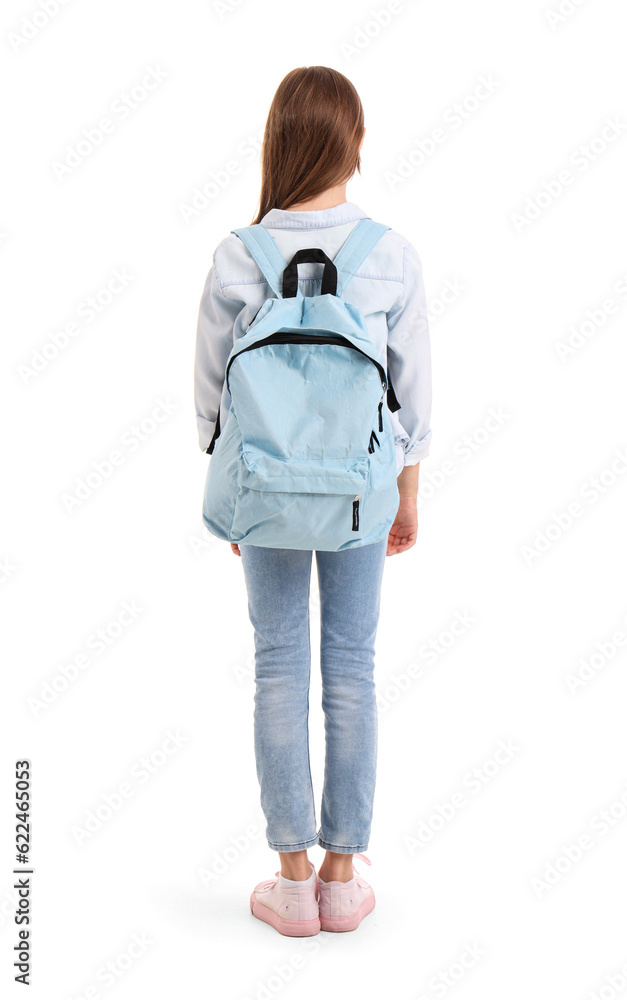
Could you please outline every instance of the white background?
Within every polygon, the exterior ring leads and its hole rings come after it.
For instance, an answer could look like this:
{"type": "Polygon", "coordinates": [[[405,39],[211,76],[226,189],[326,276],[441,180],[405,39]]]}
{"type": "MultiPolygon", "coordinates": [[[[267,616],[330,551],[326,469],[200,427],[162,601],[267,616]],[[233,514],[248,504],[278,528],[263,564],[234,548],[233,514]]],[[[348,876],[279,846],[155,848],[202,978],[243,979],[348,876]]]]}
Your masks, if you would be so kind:
{"type": "MultiPolygon", "coordinates": [[[[566,16],[549,18],[560,2],[404,0],[383,28],[372,18],[385,4],[244,0],[222,13],[209,1],[71,0],[47,19],[33,1],[3,4],[1,277],[3,362],[0,377],[3,482],[0,533],[3,677],[0,959],[4,995],[22,995],[13,981],[13,763],[24,756],[33,761],[32,994],[41,998],[215,996],[226,999],[332,996],[457,997],[461,1000],[612,997],[627,987],[625,921],[627,795],[624,565],[627,431],[624,395],[627,280],[625,8],[619,0],[562,3],[566,16]],[[355,933],[292,941],[251,917],[248,902],[254,884],[275,874],[279,858],[266,845],[253,756],[253,639],[240,560],[201,526],[201,502],[208,457],[198,449],[191,384],[197,311],[214,248],[233,228],[251,223],[259,191],[258,143],[275,88],[290,68],[315,64],[331,65],[351,77],[364,103],[367,130],[362,174],[349,183],[348,198],[414,242],[422,258],[432,321],[434,392],[432,455],[422,464],[418,544],[386,562],[376,672],[381,705],[375,818],[364,875],[376,889],[377,907],[355,933]],[[115,127],[60,177],[55,168],[107,114],[115,127]],[[116,449],[123,461],[70,510],[67,496],[116,449]],[[111,110],[152,68],[164,77],[124,119],[111,110]],[[142,611],[112,639],[124,601],[142,611]],[[186,222],[182,210],[204,186],[206,204],[186,222]],[[446,137],[428,156],[419,152],[437,127],[446,137]],[[108,627],[106,651],[95,653],[89,636],[108,627]],[[115,295],[105,291],[116,269],[130,277],[115,295]],[[163,399],[175,405],[166,420],[149,422],[163,399]],[[136,958],[127,958],[134,934],[150,942],[136,958]],[[92,322],[83,313],[94,294],[101,304],[92,322]],[[469,622],[455,637],[447,629],[458,614],[469,622]],[[619,123],[611,141],[600,140],[609,118],[619,123]],[[476,767],[484,779],[478,792],[467,777],[476,767]],[[568,682],[592,662],[576,691],[568,682]],[[495,759],[500,740],[517,749],[495,759]],[[394,182],[402,158],[415,164],[394,182]],[[449,110],[459,102],[463,124],[449,110]]],[[[312,596],[311,754],[318,807],[324,750],[316,644],[318,602],[312,596]]]]}

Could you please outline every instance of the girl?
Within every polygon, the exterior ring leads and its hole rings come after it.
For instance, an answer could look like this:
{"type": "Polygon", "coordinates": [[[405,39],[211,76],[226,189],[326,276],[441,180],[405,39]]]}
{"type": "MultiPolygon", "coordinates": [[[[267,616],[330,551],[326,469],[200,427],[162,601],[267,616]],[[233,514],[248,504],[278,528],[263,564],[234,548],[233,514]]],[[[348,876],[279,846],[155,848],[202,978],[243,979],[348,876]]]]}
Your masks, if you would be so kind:
{"type": "MultiPolygon", "coordinates": [[[[377,712],[374,676],[374,648],[385,557],[409,550],[416,542],[419,462],[429,454],[431,401],[430,344],[420,257],[408,240],[391,229],[386,231],[347,288],[345,298],[363,311],[372,341],[381,347],[401,410],[390,413],[395,440],[399,502],[397,516],[386,540],[336,551],[315,551],[321,615],[320,651],[326,748],[320,823],[317,827],[309,759],[308,724],[310,665],[309,602],[312,551],[230,544],[234,555],[241,557],[255,642],[254,745],[268,845],[280,855],[280,872],[255,887],[249,900],[252,914],[290,937],[355,929],[375,905],[374,891],[352,865],[355,853],[365,862],[371,828],[377,757],[377,712]],[[308,858],[307,849],[318,844],[327,852],[318,873],[308,858]]],[[[346,182],[361,168],[360,153],[365,134],[363,107],[353,84],[337,70],[318,66],[294,69],[281,81],[269,111],[262,151],[262,185],[257,222],[268,228],[287,262],[302,248],[320,247],[332,260],[355,225],[366,213],[346,199],[346,182]]],[[[229,401],[224,378],[227,359],[237,337],[241,336],[272,291],[239,238],[232,234],[217,246],[200,305],[195,360],[195,399],[200,447],[207,452],[228,413],[229,401]]],[[[298,269],[299,288],[306,296],[320,293],[321,264],[305,264],[298,269]]]]}

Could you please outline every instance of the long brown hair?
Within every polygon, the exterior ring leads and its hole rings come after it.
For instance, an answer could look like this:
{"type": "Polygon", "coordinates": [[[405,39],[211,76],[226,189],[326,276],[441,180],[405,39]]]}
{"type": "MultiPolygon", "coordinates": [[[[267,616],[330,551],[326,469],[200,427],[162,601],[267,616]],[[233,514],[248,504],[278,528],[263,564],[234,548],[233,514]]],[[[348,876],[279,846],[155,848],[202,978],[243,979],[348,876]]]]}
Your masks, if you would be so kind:
{"type": "Polygon", "coordinates": [[[266,124],[261,153],[262,181],[258,212],[253,224],[257,223],[273,208],[285,209],[316,196],[329,188],[348,180],[356,170],[360,172],[360,146],[363,135],[364,115],[361,101],[353,84],[337,70],[323,66],[298,67],[288,73],[281,82],[273,99],[266,124]]]}

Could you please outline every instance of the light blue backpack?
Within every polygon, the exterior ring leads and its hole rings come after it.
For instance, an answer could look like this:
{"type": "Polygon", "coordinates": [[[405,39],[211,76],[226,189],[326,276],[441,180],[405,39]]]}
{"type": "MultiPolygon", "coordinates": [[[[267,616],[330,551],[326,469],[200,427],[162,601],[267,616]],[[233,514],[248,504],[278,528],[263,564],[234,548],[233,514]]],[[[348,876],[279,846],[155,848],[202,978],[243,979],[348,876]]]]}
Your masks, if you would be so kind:
{"type": "Polygon", "coordinates": [[[278,548],[336,551],[385,539],[399,509],[394,438],[388,410],[400,409],[389,379],[386,358],[381,357],[370,340],[362,311],[341,298],[350,280],[387,228],[367,218],[359,220],[333,261],[319,248],[299,250],[287,266],[268,230],[260,224],[232,231],[243,241],[276,296],[266,300],[245,333],[233,346],[226,364],[225,377],[231,402],[222,434],[218,420],[208,452],[211,456],[205,486],[202,520],[213,534],[226,541],[278,548]],[[298,288],[298,263],[325,263],[320,295],[304,296],[298,288]]]}

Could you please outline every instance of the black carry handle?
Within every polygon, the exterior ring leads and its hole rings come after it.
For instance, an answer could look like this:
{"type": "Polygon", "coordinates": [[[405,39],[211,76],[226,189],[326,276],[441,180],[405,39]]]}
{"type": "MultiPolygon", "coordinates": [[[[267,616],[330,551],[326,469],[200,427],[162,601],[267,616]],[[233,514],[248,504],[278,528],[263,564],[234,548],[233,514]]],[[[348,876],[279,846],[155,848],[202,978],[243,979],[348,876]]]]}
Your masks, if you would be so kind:
{"type": "Polygon", "coordinates": [[[390,378],[389,367],[387,373],[387,404],[390,411],[394,412],[400,409],[401,405],[398,401],[390,378]]]}
{"type": "Polygon", "coordinates": [[[213,454],[214,449],[217,439],[220,435],[220,410],[218,407],[218,412],[213,435],[209,445],[204,453],[213,454]]]}
{"type": "Polygon", "coordinates": [[[322,281],[321,294],[329,294],[336,295],[337,289],[337,269],[333,262],[321,248],[299,250],[293,257],[283,273],[282,298],[296,297],[298,288],[298,263],[325,263],[322,281]]]}

